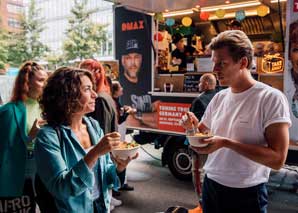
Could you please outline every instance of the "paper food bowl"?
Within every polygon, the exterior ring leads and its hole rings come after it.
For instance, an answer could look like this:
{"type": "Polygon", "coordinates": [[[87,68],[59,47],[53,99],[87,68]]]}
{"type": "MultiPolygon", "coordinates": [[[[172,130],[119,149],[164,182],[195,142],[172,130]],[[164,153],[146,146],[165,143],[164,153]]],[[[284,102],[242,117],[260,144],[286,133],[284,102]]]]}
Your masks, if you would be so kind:
{"type": "Polygon", "coordinates": [[[213,137],[214,136],[210,134],[196,133],[196,134],[191,136],[187,136],[189,142],[191,146],[198,147],[204,147],[208,145],[209,144],[202,144],[201,141],[203,139],[205,139],[213,137]]]}
{"type": "Polygon", "coordinates": [[[140,149],[140,144],[138,144],[135,142],[130,143],[126,142],[122,142],[119,148],[112,150],[112,153],[114,157],[118,157],[124,160],[125,160],[129,157],[134,157],[138,151],[139,147],[140,149]],[[130,145],[131,143],[131,147],[130,145]]]}

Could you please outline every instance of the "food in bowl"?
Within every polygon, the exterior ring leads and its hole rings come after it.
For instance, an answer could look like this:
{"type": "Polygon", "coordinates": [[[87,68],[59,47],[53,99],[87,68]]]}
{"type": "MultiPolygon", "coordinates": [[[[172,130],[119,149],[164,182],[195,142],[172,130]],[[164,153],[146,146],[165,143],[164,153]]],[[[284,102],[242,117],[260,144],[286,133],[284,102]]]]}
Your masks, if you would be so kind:
{"type": "Polygon", "coordinates": [[[134,141],[130,142],[131,143],[127,142],[123,141],[125,142],[121,142],[117,149],[112,150],[112,152],[113,156],[118,157],[125,160],[129,157],[134,157],[136,154],[140,146],[140,144],[139,144],[134,141]]]}
{"type": "Polygon", "coordinates": [[[201,143],[201,140],[204,139],[206,139],[214,136],[210,133],[196,133],[193,135],[188,135],[187,137],[189,142],[191,146],[198,147],[204,147],[208,145],[209,144],[205,144],[201,143]]]}

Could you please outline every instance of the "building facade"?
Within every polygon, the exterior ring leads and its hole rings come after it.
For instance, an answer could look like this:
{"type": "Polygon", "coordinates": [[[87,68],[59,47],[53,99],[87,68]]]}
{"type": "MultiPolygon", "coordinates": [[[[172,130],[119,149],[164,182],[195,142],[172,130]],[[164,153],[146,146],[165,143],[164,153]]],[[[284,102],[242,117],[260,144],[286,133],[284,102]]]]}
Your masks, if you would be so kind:
{"type": "MultiPolygon", "coordinates": [[[[41,34],[41,41],[49,47],[53,53],[61,54],[63,42],[66,37],[65,33],[68,27],[68,20],[71,15],[71,9],[74,5],[74,0],[36,0],[36,8],[40,9],[40,17],[44,20],[44,24],[45,30],[41,34]]],[[[86,7],[91,13],[91,18],[94,22],[107,25],[107,41],[103,45],[102,50],[97,55],[101,60],[109,59],[113,59],[113,20],[112,3],[101,0],[88,0],[86,7]]]]}
{"type": "Polygon", "coordinates": [[[5,29],[9,32],[17,32],[19,29],[20,31],[20,17],[24,10],[24,7],[23,0],[0,0],[0,27],[5,29]]]}

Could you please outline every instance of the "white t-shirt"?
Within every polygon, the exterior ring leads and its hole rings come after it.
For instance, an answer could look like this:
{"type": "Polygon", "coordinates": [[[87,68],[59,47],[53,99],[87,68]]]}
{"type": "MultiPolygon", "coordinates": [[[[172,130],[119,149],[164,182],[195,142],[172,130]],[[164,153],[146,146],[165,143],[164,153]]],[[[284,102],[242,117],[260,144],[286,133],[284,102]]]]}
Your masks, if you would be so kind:
{"type": "MultiPolygon", "coordinates": [[[[225,137],[247,144],[257,144],[261,146],[267,146],[264,136],[265,128],[274,123],[288,123],[291,125],[288,102],[286,98],[280,91],[258,81],[254,86],[241,93],[232,93],[230,88],[224,90],[218,93],[212,100],[208,106],[202,119],[202,123],[209,128],[214,135],[225,137]]],[[[225,186],[237,188],[244,188],[254,186],[268,181],[270,168],[248,159],[232,150],[227,148],[222,148],[208,155],[208,158],[204,168],[208,177],[209,178],[225,186]]]]}

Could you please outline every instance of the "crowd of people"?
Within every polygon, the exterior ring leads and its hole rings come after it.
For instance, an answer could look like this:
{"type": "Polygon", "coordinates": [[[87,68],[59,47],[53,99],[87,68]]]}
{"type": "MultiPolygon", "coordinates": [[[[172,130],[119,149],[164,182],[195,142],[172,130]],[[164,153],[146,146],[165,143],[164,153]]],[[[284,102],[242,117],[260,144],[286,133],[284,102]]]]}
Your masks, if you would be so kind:
{"type": "MultiPolygon", "coordinates": [[[[42,212],[109,212],[122,201],[114,198],[119,190],[134,190],[126,181],[126,166],[139,155],[124,160],[109,154],[119,146],[121,135],[118,131],[118,126],[126,120],[128,114],[137,112],[132,108],[121,104],[119,100],[123,89],[119,82],[113,82],[106,76],[104,68],[98,60],[88,59],[81,62],[79,67],[61,67],[48,76],[43,67],[34,62],[28,61],[22,65],[15,82],[11,101],[0,108],[0,129],[8,129],[0,132],[0,200],[13,200],[25,195],[31,202],[26,207],[29,212],[35,212],[36,202],[42,212]]],[[[228,88],[218,92],[216,88],[216,79],[213,74],[206,74],[201,77],[199,84],[200,94],[193,102],[190,111],[186,113],[186,119],[182,119],[182,125],[186,130],[186,134],[191,135],[197,132],[210,133],[213,137],[199,141],[207,147],[191,147],[193,160],[193,178],[196,191],[202,203],[203,213],[232,212],[267,212],[268,195],[265,185],[269,178],[270,168],[279,170],[286,160],[289,138],[289,128],[291,124],[289,108],[286,97],[279,91],[255,80],[250,73],[253,55],[253,46],[245,33],[239,30],[228,30],[213,38],[209,46],[212,51],[212,60],[214,64],[214,72],[220,85],[228,88]],[[205,170],[202,191],[201,186],[200,173],[206,157],[205,170]]],[[[129,74],[129,78],[136,79],[136,75],[129,74]]],[[[182,40],[177,38],[177,43],[182,40]]]]}
{"type": "MultiPolygon", "coordinates": [[[[80,63],[81,68],[65,67],[59,68],[49,76],[43,67],[34,62],[28,61],[22,65],[15,82],[11,101],[0,108],[1,128],[9,131],[1,131],[1,137],[4,141],[0,143],[1,148],[0,175],[1,184],[0,197],[1,201],[8,200],[12,201],[24,196],[27,201],[22,208],[29,212],[35,212],[37,202],[41,212],[109,212],[114,206],[109,191],[118,189],[131,190],[128,185],[124,183],[126,167],[131,160],[137,158],[138,154],[131,158],[124,160],[110,154],[113,149],[117,148],[120,142],[120,135],[117,131],[118,119],[114,100],[111,93],[112,88],[105,76],[104,70],[99,62],[90,58],[80,63]]],[[[7,208],[14,208],[10,211],[15,210],[15,206],[7,208]]]]}

